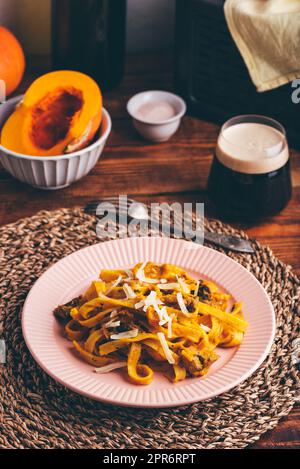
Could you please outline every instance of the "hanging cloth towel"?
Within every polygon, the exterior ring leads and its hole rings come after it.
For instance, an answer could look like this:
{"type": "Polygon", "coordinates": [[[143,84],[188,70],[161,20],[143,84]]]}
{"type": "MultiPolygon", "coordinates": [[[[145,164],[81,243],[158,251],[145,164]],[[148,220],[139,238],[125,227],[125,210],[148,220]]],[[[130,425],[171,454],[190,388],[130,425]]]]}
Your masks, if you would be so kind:
{"type": "Polygon", "coordinates": [[[224,6],[225,15],[229,30],[243,58],[253,82],[259,92],[269,90],[280,86],[300,77],[300,0],[226,0],[224,6]]]}

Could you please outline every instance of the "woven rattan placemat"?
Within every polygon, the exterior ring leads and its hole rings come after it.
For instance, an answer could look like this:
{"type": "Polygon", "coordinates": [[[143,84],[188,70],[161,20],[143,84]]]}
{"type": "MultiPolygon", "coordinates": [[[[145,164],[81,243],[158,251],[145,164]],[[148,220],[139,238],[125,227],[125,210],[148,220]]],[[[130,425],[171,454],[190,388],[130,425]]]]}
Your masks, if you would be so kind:
{"type": "MultiPolygon", "coordinates": [[[[268,358],[259,369],[246,381],[231,391],[211,400],[180,408],[164,409],[133,409],[108,406],[77,395],[56,382],[40,369],[31,356],[22,337],[20,316],[24,300],[33,283],[49,265],[76,250],[99,241],[95,232],[95,219],[78,209],[65,209],[52,212],[43,211],[34,216],[0,228],[0,291],[1,300],[0,319],[0,337],[5,340],[7,348],[7,363],[1,366],[0,383],[0,448],[179,448],[183,449],[222,448],[242,448],[255,441],[265,432],[275,426],[281,418],[289,413],[296,399],[297,372],[292,362],[293,342],[299,333],[299,312],[297,308],[299,300],[299,279],[291,272],[290,268],[275,258],[269,248],[254,243],[255,255],[229,254],[253,273],[264,286],[271,297],[277,316],[277,329],[275,342],[268,358]]],[[[244,234],[218,221],[206,221],[206,228],[213,231],[244,234]]]]}

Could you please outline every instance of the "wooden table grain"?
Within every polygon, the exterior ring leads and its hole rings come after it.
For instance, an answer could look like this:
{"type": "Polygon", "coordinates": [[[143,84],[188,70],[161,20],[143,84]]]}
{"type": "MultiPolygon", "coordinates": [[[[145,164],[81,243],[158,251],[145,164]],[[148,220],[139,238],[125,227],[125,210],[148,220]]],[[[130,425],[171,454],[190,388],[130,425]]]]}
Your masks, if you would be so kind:
{"type": "MultiPolygon", "coordinates": [[[[62,207],[71,207],[84,204],[92,199],[110,195],[127,194],[141,201],[150,202],[154,201],[205,202],[205,211],[207,216],[215,216],[206,192],[206,185],[213,153],[219,129],[218,125],[188,116],[184,117],[179,130],[168,142],[157,144],[147,143],[137,135],[126,112],[126,102],[134,93],[148,89],[172,89],[172,64],[169,58],[161,55],[132,56],[127,59],[125,78],[120,86],[104,95],[104,104],[111,115],[113,124],[111,136],[98,163],[88,176],[68,188],[57,191],[46,191],[38,190],[17,181],[0,167],[0,224],[13,222],[22,217],[30,216],[42,209],[51,210],[62,207]]],[[[247,226],[240,225],[249,235],[270,246],[277,257],[286,263],[291,265],[295,273],[300,274],[300,152],[291,149],[291,154],[293,189],[293,196],[287,207],[278,215],[260,223],[247,226]]],[[[262,437],[252,448],[300,448],[300,407],[298,406],[271,431],[262,437]]],[[[45,71],[44,63],[37,65],[28,64],[31,68],[20,87],[17,94],[25,90],[34,77],[45,71]]]]}

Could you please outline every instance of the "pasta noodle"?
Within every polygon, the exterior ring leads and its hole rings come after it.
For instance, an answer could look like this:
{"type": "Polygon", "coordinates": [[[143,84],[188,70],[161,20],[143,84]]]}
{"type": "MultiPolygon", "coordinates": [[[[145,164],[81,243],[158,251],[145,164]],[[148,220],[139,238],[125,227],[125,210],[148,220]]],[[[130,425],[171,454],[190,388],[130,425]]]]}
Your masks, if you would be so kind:
{"type": "Polygon", "coordinates": [[[241,343],[248,325],[243,316],[241,302],[234,302],[230,295],[221,291],[215,283],[202,279],[194,279],[185,270],[170,264],[157,264],[150,262],[144,262],[129,270],[101,270],[99,280],[93,281],[86,292],[65,305],[59,306],[54,311],[55,316],[63,322],[66,335],[73,343],[74,347],[83,360],[94,366],[97,373],[105,373],[118,369],[127,369],[128,378],[131,382],[142,385],[147,385],[153,380],[154,371],[161,370],[172,382],[178,382],[188,377],[203,376],[218,358],[215,347],[235,347],[241,343]]]}

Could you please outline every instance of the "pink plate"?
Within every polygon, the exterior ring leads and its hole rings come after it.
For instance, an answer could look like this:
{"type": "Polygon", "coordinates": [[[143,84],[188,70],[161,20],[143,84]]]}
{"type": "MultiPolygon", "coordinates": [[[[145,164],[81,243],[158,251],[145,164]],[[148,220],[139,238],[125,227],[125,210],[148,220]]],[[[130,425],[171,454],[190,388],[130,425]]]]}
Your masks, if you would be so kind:
{"type": "Polygon", "coordinates": [[[105,242],[82,249],[64,258],[48,269],[33,286],[24,304],[22,320],[23,333],[27,345],[36,362],[53,378],[74,391],[91,398],[112,404],[141,407],[168,407],[188,404],[210,398],[229,390],[250,376],[261,364],[270,350],[275,331],[275,318],[272,305],[264,289],[252,274],[232,259],[214,250],[187,241],[164,238],[129,238],[105,242]],[[244,314],[250,325],[245,335],[243,343],[238,348],[218,349],[219,359],[212,367],[205,377],[189,379],[173,384],[157,372],[153,381],[149,386],[140,386],[129,383],[124,372],[118,371],[100,375],[93,372],[93,367],[80,359],[74,352],[71,343],[63,337],[61,327],[54,318],[53,311],[58,304],[63,304],[84,291],[92,280],[97,278],[102,268],[111,269],[127,268],[147,260],[162,263],[168,262],[182,267],[195,276],[204,276],[214,281],[223,289],[231,293],[234,298],[244,302],[244,314]]]}

